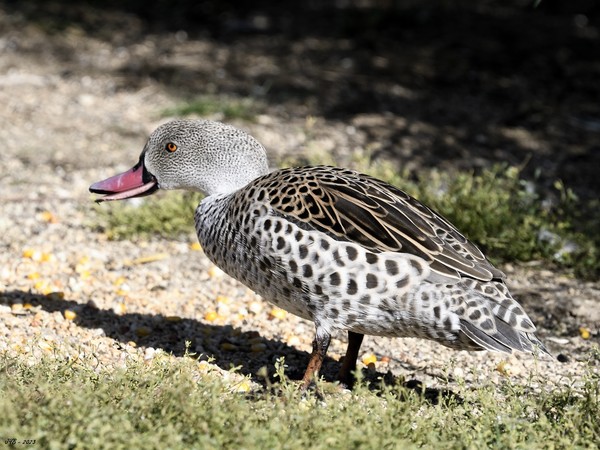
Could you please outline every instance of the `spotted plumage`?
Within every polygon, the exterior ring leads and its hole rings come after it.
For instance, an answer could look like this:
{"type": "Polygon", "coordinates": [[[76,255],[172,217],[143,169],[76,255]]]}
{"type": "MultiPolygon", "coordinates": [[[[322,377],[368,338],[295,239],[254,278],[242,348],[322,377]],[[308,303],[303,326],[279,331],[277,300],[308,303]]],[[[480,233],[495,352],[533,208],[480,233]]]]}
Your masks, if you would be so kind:
{"type": "Polygon", "coordinates": [[[174,121],[160,127],[151,136],[136,166],[131,171],[92,185],[91,191],[109,194],[104,201],[146,194],[158,188],[183,188],[201,191],[207,195],[195,212],[196,231],[207,256],[227,273],[283,309],[315,323],[316,333],[312,356],[304,378],[305,387],[319,369],[334,330],[348,330],[350,345],[339,377],[347,382],[355,363],[363,335],[427,338],[456,349],[477,350],[485,349],[503,352],[545,350],[534,334],[535,327],[522,308],[512,297],[504,283],[505,275],[491,264],[476,246],[470,242],[449,222],[404,192],[382,181],[351,170],[325,166],[289,168],[268,173],[264,148],[252,137],[230,126],[211,121],[174,121]]]}

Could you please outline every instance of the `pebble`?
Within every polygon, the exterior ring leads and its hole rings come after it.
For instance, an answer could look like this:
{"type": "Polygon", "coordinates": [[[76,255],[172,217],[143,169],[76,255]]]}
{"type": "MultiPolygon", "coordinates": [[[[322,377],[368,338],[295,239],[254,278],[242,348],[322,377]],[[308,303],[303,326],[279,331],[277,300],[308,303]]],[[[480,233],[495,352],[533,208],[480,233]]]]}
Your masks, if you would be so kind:
{"type": "Polygon", "coordinates": [[[152,347],[147,347],[144,352],[144,360],[148,361],[149,360],[153,359],[155,357],[156,351],[157,350],[152,347]]]}
{"type": "Polygon", "coordinates": [[[257,301],[252,301],[248,307],[248,309],[249,311],[255,314],[257,314],[261,312],[263,308],[263,304],[262,303],[257,301]]]}

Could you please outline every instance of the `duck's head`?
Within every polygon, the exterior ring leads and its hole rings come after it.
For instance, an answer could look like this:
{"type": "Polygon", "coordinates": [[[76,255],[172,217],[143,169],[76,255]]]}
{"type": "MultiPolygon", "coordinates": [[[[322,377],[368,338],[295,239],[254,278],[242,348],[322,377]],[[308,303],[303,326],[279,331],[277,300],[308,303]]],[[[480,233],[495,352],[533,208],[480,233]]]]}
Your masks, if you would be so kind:
{"type": "Polygon", "coordinates": [[[159,127],[150,136],[140,156],[138,163],[130,170],[93,184],[89,188],[92,193],[107,194],[96,201],[118,200],[148,195],[159,189],[184,189],[202,192],[207,195],[232,192],[244,186],[256,178],[268,172],[266,153],[264,147],[250,135],[229,125],[207,120],[174,120],[159,127]]]}

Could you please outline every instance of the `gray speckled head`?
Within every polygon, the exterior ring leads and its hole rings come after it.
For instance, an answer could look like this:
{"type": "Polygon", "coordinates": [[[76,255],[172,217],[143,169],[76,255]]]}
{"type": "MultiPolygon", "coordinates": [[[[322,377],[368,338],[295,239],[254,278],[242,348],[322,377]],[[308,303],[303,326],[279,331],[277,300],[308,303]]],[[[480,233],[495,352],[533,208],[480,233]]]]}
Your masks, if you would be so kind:
{"type": "Polygon", "coordinates": [[[163,189],[184,189],[202,192],[207,195],[232,192],[244,186],[256,178],[269,172],[265,148],[250,135],[227,124],[205,120],[174,120],[159,127],[151,134],[143,152],[143,162],[147,171],[157,179],[159,187],[163,189]]]}

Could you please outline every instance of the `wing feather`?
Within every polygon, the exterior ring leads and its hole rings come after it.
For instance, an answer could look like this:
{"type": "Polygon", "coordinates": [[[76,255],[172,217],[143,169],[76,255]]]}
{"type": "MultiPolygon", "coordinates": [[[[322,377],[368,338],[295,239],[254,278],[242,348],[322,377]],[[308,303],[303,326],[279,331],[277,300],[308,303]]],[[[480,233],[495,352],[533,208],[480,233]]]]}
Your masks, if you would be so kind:
{"type": "Polygon", "coordinates": [[[491,264],[477,247],[469,241],[447,220],[403,191],[378,179],[351,170],[325,166],[310,166],[285,169],[271,173],[253,183],[254,188],[263,189],[268,192],[268,202],[275,211],[303,225],[328,234],[338,240],[357,243],[374,252],[392,251],[418,255],[428,262],[432,270],[443,277],[456,279],[464,276],[480,280],[502,279],[506,276],[491,264]]]}

